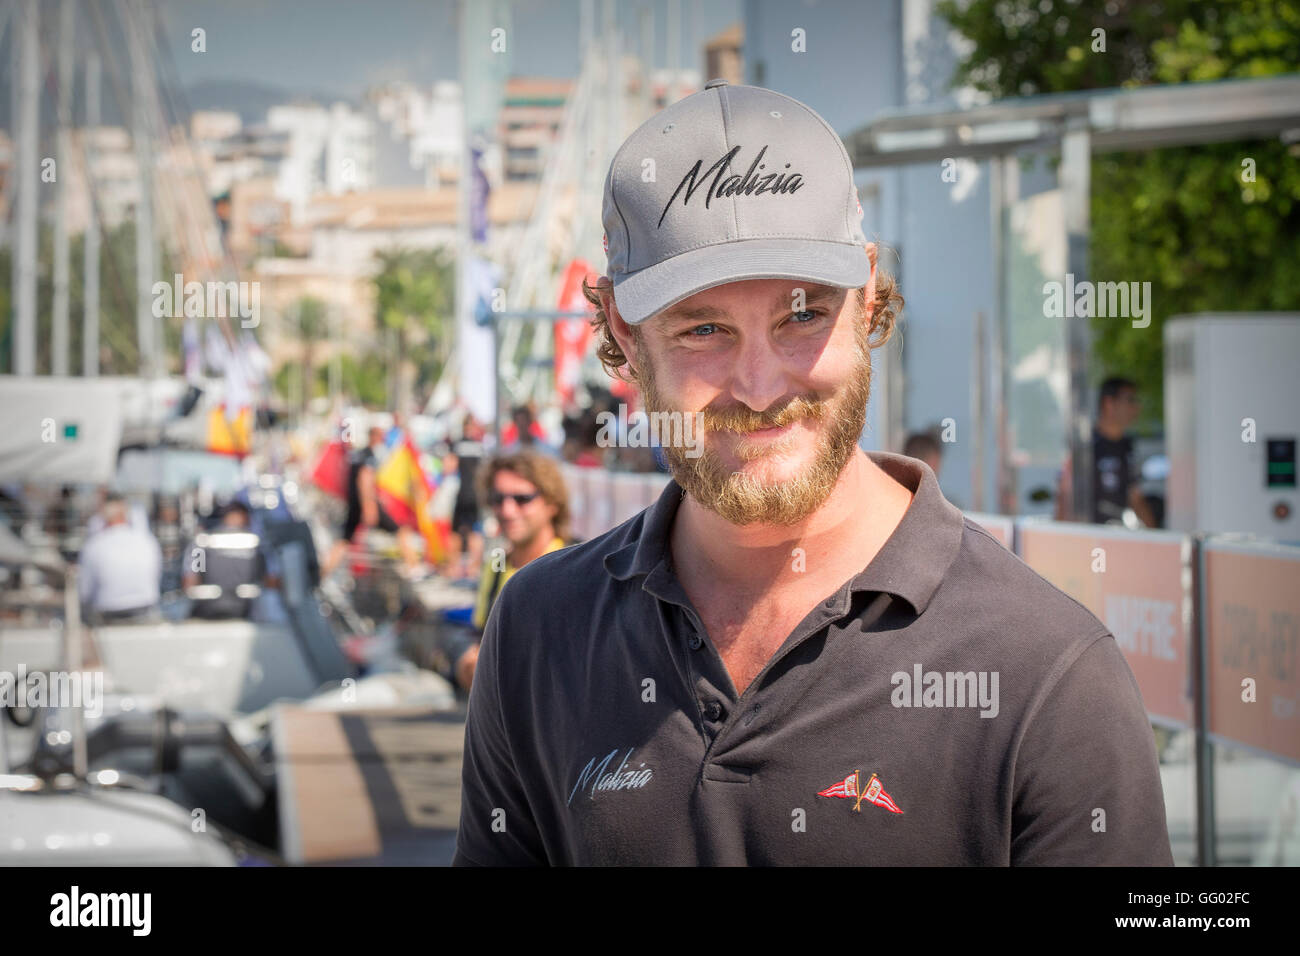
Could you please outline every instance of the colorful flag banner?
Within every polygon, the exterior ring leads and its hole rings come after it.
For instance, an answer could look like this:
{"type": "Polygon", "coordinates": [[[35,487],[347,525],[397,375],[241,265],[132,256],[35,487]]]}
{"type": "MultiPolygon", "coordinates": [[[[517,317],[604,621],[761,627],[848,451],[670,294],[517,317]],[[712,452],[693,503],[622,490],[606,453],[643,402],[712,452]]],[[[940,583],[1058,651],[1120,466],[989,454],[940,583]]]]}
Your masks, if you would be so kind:
{"type": "MultiPolygon", "coordinates": [[[[568,407],[574,403],[582,362],[594,333],[589,319],[570,319],[556,321],[554,329],[554,372],[556,392],[563,406],[568,407]]],[[[582,288],[583,282],[594,271],[585,260],[575,259],[568,264],[561,285],[556,310],[564,312],[584,311],[594,316],[594,307],[587,301],[582,288]]]]}
{"type": "Polygon", "coordinates": [[[348,453],[346,444],[340,440],[334,440],[325,445],[311,473],[310,480],[323,491],[337,498],[346,500],[347,494],[348,462],[348,453]]]}
{"type": "Polygon", "coordinates": [[[429,562],[438,563],[445,558],[447,547],[444,529],[439,527],[430,514],[428,507],[434,488],[419,460],[419,454],[407,434],[392,451],[377,471],[376,484],[380,503],[397,524],[417,529],[425,540],[429,562]]]}
{"type": "Polygon", "coordinates": [[[208,451],[242,457],[248,454],[251,449],[253,414],[251,407],[246,406],[239,409],[232,418],[228,418],[228,406],[223,403],[210,409],[208,415],[207,442],[206,446],[208,451]]]}

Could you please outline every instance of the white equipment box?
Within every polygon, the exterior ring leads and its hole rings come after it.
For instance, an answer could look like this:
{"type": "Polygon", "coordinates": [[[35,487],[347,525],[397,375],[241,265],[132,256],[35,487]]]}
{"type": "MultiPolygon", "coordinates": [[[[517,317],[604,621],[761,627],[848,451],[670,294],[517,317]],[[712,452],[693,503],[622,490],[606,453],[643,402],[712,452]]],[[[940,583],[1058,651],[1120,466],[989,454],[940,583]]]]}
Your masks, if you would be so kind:
{"type": "Polygon", "coordinates": [[[1218,313],[1172,317],[1164,326],[1166,440],[1170,466],[1167,488],[1166,521],[1168,528],[1185,531],[1240,532],[1286,541],[1300,540],[1300,520],[1297,516],[1297,439],[1300,435],[1300,313],[1218,313]]]}

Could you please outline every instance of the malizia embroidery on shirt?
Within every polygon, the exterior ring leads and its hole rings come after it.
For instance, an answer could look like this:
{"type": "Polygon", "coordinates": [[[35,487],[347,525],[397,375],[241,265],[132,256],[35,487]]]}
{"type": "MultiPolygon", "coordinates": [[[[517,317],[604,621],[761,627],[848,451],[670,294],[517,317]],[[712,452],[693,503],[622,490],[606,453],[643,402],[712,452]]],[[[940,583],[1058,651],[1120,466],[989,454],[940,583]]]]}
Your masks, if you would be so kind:
{"type": "MultiPolygon", "coordinates": [[[[700,186],[706,184],[712,174],[712,184],[707,186],[704,196],[704,207],[708,208],[712,199],[741,195],[782,194],[793,193],[805,183],[799,172],[759,173],[767,167],[762,161],[768,148],[765,144],[754,158],[745,174],[741,176],[734,173],[724,179],[724,174],[731,169],[731,163],[742,147],[737,144],[700,175],[703,159],[698,160],[683,178],[665,206],[657,226],[661,226],[669,209],[682,191],[686,191],[681,204],[687,205],[700,186]]],[[[783,170],[789,170],[792,164],[786,163],[783,170]]]]}
{"type": "Polygon", "coordinates": [[[615,772],[608,772],[607,768],[618,753],[617,749],[612,751],[602,759],[593,757],[582,770],[565,806],[570,805],[575,795],[590,785],[590,799],[594,799],[597,792],[613,791],[631,789],[640,789],[646,786],[652,778],[653,770],[641,762],[637,768],[627,769],[630,759],[635,748],[630,748],[615,772]]]}

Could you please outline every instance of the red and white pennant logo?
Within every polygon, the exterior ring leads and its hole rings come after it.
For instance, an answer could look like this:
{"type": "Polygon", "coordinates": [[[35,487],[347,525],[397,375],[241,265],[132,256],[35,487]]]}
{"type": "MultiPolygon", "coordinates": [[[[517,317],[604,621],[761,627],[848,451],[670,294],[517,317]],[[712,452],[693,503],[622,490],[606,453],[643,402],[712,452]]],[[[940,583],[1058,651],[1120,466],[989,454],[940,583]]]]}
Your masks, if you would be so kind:
{"type": "Polygon", "coordinates": [[[860,813],[860,804],[865,801],[884,808],[894,813],[902,814],[903,812],[883,788],[883,783],[874,772],[865,787],[861,786],[861,771],[855,770],[840,782],[819,792],[818,796],[856,799],[853,810],[860,813]]]}

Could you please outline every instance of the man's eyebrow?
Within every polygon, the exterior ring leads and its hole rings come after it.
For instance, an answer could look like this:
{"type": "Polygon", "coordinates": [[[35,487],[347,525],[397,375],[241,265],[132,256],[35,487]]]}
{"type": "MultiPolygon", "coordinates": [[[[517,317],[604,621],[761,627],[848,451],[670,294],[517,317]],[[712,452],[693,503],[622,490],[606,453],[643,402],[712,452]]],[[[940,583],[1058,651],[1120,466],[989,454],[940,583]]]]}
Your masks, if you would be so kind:
{"type": "MultiPolygon", "coordinates": [[[[728,311],[710,305],[686,306],[679,304],[668,309],[660,314],[661,321],[666,324],[673,324],[682,322],[723,320],[731,316],[728,311]]],[[[804,304],[817,304],[836,297],[841,290],[826,286],[815,285],[804,289],[804,304]]],[[[772,311],[779,311],[791,307],[795,289],[776,296],[772,301],[772,311]]]]}
{"type": "Polygon", "coordinates": [[[727,318],[730,314],[725,310],[712,306],[705,305],[697,306],[686,306],[678,304],[662,313],[661,318],[665,323],[675,323],[687,321],[713,320],[727,318]]]}
{"type": "MultiPolygon", "coordinates": [[[[835,298],[844,290],[839,288],[820,285],[815,285],[807,288],[800,287],[805,293],[805,301],[818,303],[835,298]]],[[[783,308],[788,306],[792,299],[792,292],[774,299],[774,308],[783,308]]]]}

